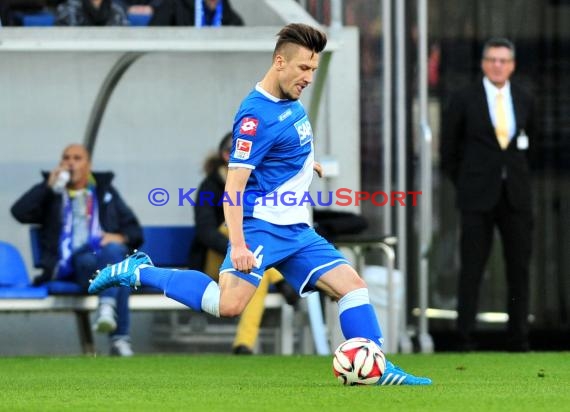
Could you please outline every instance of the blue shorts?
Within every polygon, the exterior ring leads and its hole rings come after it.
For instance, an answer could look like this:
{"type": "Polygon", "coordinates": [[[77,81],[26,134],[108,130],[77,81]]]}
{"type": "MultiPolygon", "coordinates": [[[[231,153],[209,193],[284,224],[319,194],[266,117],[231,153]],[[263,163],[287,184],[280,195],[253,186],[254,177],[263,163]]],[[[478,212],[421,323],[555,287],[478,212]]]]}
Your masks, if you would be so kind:
{"type": "Polygon", "coordinates": [[[248,274],[243,273],[234,269],[230,260],[231,246],[228,250],[225,258],[220,268],[220,273],[232,273],[258,287],[265,270],[275,267],[302,297],[315,290],[315,284],[322,275],[337,266],[349,263],[346,259],[332,244],[316,233],[314,229],[306,224],[300,224],[281,226],[254,218],[246,217],[243,223],[244,232],[246,243],[257,259],[258,267],[254,267],[252,272],[248,274]]]}

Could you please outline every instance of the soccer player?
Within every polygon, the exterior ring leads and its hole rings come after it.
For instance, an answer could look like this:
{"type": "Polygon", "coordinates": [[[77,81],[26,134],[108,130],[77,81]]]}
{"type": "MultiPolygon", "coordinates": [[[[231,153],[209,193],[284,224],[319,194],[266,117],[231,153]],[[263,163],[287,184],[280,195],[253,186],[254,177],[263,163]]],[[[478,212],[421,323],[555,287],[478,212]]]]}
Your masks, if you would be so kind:
{"type": "MultiPolygon", "coordinates": [[[[300,201],[310,185],[314,170],[320,175],[320,165],[314,161],[313,136],[309,120],[299,98],[303,91],[312,81],[319,64],[319,55],[326,46],[327,36],[318,29],[302,24],[289,24],[279,32],[271,66],[263,78],[243,101],[234,120],[233,144],[225,190],[224,211],[230,243],[226,257],[220,268],[219,285],[202,272],[164,269],[154,267],[149,257],[140,251],[122,262],[103,269],[93,280],[88,292],[93,293],[115,285],[150,286],[163,290],[166,296],[181,302],[196,311],[203,311],[218,317],[231,317],[239,315],[252,297],[265,270],[271,267],[277,268],[302,297],[317,289],[338,301],[341,327],[345,338],[364,337],[382,345],[382,334],[364,282],[341,253],[310,227],[308,210],[300,201]]],[[[431,379],[414,376],[387,362],[386,370],[380,381],[381,385],[430,385],[431,379]]]]}

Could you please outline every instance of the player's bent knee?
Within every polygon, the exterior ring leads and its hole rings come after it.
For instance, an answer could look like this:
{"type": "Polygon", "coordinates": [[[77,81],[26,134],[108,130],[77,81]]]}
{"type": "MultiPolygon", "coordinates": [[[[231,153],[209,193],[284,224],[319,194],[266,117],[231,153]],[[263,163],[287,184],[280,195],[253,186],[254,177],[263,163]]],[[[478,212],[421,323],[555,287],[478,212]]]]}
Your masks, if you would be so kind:
{"type": "Polygon", "coordinates": [[[361,277],[357,277],[357,278],[353,280],[354,285],[354,289],[367,288],[367,284],[366,283],[361,277]]]}
{"type": "Polygon", "coordinates": [[[350,292],[358,289],[367,288],[367,286],[365,282],[351,266],[347,265],[341,265],[332,269],[323,275],[316,283],[317,288],[325,293],[334,300],[338,300],[350,292]]]}
{"type": "Polygon", "coordinates": [[[349,292],[358,289],[367,288],[367,285],[363,278],[358,275],[355,271],[352,271],[349,275],[344,278],[343,277],[343,282],[342,282],[344,286],[345,292],[349,292]]]}
{"type": "Polygon", "coordinates": [[[227,317],[235,317],[240,315],[243,311],[256,290],[255,286],[247,281],[231,273],[223,273],[220,277],[220,288],[221,292],[220,297],[220,316],[227,317]]]}
{"type": "Polygon", "coordinates": [[[363,289],[368,289],[368,288],[365,282],[361,279],[360,280],[356,280],[351,284],[347,286],[346,290],[342,293],[340,294],[339,298],[341,298],[352,292],[363,289]]]}
{"type": "Polygon", "coordinates": [[[220,316],[232,318],[241,315],[246,305],[238,301],[233,301],[231,302],[220,302],[220,316]]]}

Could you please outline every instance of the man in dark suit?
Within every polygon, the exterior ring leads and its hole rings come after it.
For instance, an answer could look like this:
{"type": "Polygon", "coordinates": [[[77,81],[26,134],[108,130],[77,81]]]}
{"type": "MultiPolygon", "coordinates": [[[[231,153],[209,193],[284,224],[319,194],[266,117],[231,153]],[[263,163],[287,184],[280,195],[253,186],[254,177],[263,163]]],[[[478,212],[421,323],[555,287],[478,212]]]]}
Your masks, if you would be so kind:
{"type": "Polygon", "coordinates": [[[474,349],[473,333],[483,272],[491,250],[494,227],[498,228],[502,241],[508,291],[509,338],[508,349],[515,351],[528,351],[529,276],[532,230],[531,193],[529,170],[529,150],[534,149],[535,141],[532,98],[509,80],[515,68],[515,50],[513,44],[505,39],[491,39],[484,46],[481,66],[484,76],[482,80],[467,88],[460,91],[451,98],[443,119],[443,130],[440,150],[442,170],[455,184],[461,221],[461,233],[460,248],[461,264],[458,293],[458,315],[457,324],[462,350],[474,349]]]}

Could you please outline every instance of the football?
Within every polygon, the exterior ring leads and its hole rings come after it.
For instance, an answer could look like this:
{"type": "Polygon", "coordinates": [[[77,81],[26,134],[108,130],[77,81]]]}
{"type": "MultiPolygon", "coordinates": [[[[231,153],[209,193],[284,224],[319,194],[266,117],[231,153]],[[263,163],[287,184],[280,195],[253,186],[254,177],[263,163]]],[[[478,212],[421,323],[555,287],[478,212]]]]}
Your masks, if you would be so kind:
{"type": "Polygon", "coordinates": [[[366,338],[352,338],[339,345],[334,354],[333,363],[333,371],[338,380],[345,385],[374,385],[379,381],[385,369],[386,365],[385,357],[379,346],[374,342],[366,338]]]}

